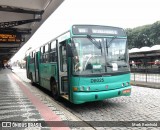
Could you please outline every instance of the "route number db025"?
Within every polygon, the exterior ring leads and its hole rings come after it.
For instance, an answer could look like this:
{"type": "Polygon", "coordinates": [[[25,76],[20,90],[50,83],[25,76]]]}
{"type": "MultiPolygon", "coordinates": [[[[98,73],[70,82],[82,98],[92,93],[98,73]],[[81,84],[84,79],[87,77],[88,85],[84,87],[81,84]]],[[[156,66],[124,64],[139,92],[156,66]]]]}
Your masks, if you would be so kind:
{"type": "Polygon", "coordinates": [[[102,82],[104,82],[104,79],[102,78],[97,78],[95,79],[91,79],[91,83],[102,82]]]}

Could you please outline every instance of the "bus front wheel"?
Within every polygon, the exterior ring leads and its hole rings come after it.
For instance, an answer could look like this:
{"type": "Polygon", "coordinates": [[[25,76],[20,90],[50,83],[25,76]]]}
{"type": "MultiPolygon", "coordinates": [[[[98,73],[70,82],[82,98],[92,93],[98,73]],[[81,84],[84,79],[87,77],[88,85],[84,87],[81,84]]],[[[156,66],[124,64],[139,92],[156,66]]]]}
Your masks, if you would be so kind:
{"type": "Polygon", "coordinates": [[[59,98],[58,88],[56,83],[53,79],[51,82],[51,89],[52,95],[55,100],[58,100],[59,98]]]}

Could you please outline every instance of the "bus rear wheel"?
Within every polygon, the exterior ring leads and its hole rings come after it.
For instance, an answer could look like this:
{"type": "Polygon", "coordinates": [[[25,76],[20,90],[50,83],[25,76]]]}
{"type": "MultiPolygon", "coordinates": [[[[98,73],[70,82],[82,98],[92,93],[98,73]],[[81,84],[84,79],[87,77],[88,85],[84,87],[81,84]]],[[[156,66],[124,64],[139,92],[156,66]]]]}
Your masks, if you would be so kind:
{"type": "Polygon", "coordinates": [[[51,91],[52,95],[55,100],[58,100],[59,98],[58,88],[56,83],[53,79],[50,84],[51,84],[51,91]]]}

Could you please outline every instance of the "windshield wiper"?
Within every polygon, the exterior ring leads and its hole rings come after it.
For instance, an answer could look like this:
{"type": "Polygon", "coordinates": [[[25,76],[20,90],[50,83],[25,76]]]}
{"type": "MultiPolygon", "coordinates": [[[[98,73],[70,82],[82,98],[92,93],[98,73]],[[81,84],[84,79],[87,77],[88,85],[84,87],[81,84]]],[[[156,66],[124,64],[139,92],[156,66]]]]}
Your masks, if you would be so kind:
{"type": "Polygon", "coordinates": [[[87,35],[87,37],[99,50],[100,48],[102,52],[102,50],[101,43],[96,41],[91,35],[87,35]]]}
{"type": "Polygon", "coordinates": [[[108,55],[108,49],[110,46],[113,40],[117,38],[117,36],[115,36],[108,42],[110,43],[107,43],[107,39],[106,38],[106,43],[107,53],[108,55]]]}
{"type": "Polygon", "coordinates": [[[117,38],[117,36],[114,36],[109,42],[107,45],[107,39],[106,42],[106,47],[109,48],[113,40],[117,38]]]}

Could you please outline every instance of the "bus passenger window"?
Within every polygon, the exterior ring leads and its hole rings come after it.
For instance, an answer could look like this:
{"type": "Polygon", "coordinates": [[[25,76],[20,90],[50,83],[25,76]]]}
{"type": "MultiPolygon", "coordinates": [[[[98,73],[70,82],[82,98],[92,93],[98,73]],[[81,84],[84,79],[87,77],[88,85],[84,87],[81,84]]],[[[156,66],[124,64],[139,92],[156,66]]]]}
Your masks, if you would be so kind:
{"type": "Polygon", "coordinates": [[[64,44],[60,46],[61,62],[61,71],[62,71],[66,72],[67,70],[67,63],[66,59],[67,61],[66,56],[66,44],[65,46],[64,44]]]}
{"type": "Polygon", "coordinates": [[[49,60],[49,62],[57,62],[57,52],[56,45],[56,41],[52,41],[54,42],[51,42],[50,47],[49,60]]]}

